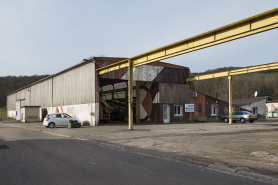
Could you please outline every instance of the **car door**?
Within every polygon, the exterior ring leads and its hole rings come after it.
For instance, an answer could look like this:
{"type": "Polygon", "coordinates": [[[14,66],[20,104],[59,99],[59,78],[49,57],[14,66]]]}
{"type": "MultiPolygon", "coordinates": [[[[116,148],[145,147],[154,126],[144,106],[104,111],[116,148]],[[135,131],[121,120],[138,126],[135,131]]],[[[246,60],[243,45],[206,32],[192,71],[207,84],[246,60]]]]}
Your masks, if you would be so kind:
{"type": "Polygon", "coordinates": [[[68,125],[69,121],[70,118],[66,115],[68,114],[62,113],[61,116],[62,116],[61,121],[61,125],[65,126],[68,125]]]}
{"type": "Polygon", "coordinates": [[[238,121],[239,119],[239,112],[236,111],[234,117],[233,115],[234,118],[233,119],[234,121],[238,121]]]}
{"type": "Polygon", "coordinates": [[[238,112],[238,118],[239,120],[244,117],[244,113],[242,112],[238,112]]]}
{"type": "Polygon", "coordinates": [[[237,118],[236,115],[237,117],[236,113],[238,112],[233,112],[232,115],[232,120],[235,121],[237,120],[237,118]]]}
{"type": "Polygon", "coordinates": [[[55,124],[55,126],[59,126],[61,122],[61,115],[59,114],[53,114],[52,116],[52,120],[55,124]]]}

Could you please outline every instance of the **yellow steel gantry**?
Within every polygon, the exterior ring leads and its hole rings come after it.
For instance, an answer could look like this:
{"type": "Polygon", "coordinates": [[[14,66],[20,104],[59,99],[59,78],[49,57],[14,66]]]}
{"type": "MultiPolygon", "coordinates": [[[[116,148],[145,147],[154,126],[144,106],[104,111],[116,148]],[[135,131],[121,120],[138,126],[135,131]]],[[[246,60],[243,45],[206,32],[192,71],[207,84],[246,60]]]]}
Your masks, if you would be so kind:
{"type": "MultiPolygon", "coordinates": [[[[241,38],[273,29],[278,28],[278,8],[276,8],[271,10],[227,25],[204,33],[169,45],[164,46],[136,56],[130,58],[116,63],[105,66],[101,68],[97,69],[99,75],[103,74],[123,68],[129,67],[129,86],[133,84],[132,81],[132,76],[134,68],[138,66],[150,63],[155,61],[169,58],[183,54],[202,49],[241,38]]],[[[132,92],[133,94],[132,88],[129,88],[129,129],[133,129],[133,110],[131,105],[130,105],[133,101],[132,92]]]]}
{"type": "Polygon", "coordinates": [[[193,37],[162,47],[150,51],[130,58],[113,64],[108,65],[98,69],[99,75],[113,71],[123,68],[128,67],[129,63],[128,61],[131,60],[134,67],[141,65],[168,58],[176,56],[205,48],[223,43],[255,34],[270,30],[278,27],[278,8],[253,16],[231,24],[215,29],[193,37]]]}
{"type": "Polygon", "coordinates": [[[274,62],[276,63],[271,63],[254,66],[247,67],[233,70],[229,70],[227,71],[214,73],[201,75],[192,77],[185,78],[187,83],[193,81],[204,80],[213,78],[217,78],[221,77],[237,75],[242,74],[257,72],[276,69],[278,68],[278,62],[274,62]]]}

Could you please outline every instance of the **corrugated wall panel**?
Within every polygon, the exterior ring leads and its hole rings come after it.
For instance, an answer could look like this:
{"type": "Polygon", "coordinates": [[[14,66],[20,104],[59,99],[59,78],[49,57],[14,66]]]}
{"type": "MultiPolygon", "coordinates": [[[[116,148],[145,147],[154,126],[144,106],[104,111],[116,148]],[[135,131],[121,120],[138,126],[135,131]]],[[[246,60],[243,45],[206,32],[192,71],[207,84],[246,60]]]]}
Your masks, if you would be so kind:
{"type": "Polygon", "coordinates": [[[94,63],[89,63],[87,64],[82,66],[71,70],[69,71],[54,77],[53,80],[53,106],[75,105],[79,104],[94,103],[95,101],[95,70],[94,63]]]}
{"type": "Polygon", "coordinates": [[[29,93],[28,88],[24,89],[23,89],[13,94],[7,96],[7,109],[10,110],[16,110],[15,104],[17,103],[14,103],[18,100],[24,100],[24,105],[30,105],[30,91],[29,93]]]}
{"type": "Polygon", "coordinates": [[[159,94],[160,92],[159,100],[160,98],[159,103],[175,103],[179,104],[184,103],[188,103],[190,102],[189,95],[189,87],[185,84],[177,84],[163,83],[159,83],[159,94]]]}
{"type": "Polygon", "coordinates": [[[15,104],[16,100],[16,94],[14,94],[16,93],[12,94],[8,96],[7,97],[7,111],[15,110],[16,108],[16,102],[15,104]]]}
{"type": "MultiPolygon", "coordinates": [[[[32,86],[31,89],[31,105],[33,106],[50,107],[52,106],[52,80],[51,78],[49,79],[41,82],[32,86]]],[[[27,105],[30,101],[26,101],[27,105]]]]}
{"type": "Polygon", "coordinates": [[[16,95],[16,100],[21,100],[25,99],[25,105],[30,105],[30,91],[27,90],[30,88],[27,88],[23,89],[15,93],[16,95]]]}

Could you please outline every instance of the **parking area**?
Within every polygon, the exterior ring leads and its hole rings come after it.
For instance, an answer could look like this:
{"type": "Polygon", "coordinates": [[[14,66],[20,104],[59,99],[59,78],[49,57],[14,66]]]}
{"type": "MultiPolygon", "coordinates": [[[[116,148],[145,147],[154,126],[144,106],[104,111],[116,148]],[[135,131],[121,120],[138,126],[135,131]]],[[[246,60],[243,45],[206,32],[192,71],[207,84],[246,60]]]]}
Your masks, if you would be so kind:
{"type": "Polygon", "coordinates": [[[201,123],[197,122],[189,123],[167,124],[146,124],[134,125],[134,130],[128,130],[128,123],[115,124],[106,124],[95,127],[84,127],[73,129],[69,129],[62,127],[51,129],[44,127],[41,122],[35,123],[21,123],[5,117],[0,123],[32,130],[51,133],[70,138],[81,139],[118,149],[155,156],[178,161],[193,163],[202,166],[210,166],[218,169],[222,168],[236,171],[240,171],[261,174],[278,178],[278,119],[269,119],[265,121],[257,121],[253,123],[235,123],[231,125],[223,122],[210,123],[206,122],[201,123]]]}

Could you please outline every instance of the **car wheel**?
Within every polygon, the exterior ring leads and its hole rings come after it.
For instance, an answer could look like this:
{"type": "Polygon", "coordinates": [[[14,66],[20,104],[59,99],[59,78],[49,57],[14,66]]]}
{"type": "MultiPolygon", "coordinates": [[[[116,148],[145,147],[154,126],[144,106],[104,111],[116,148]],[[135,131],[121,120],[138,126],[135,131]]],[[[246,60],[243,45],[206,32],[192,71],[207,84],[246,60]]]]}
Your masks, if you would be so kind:
{"type": "Polygon", "coordinates": [[[236,121],[233,121],[233,123],[236,123],[236,121]]]}
{"type": "Polygon", "coordinates": [[[226,117],[224,120],[225,123],[228,123],[228,119],[226,117]]]}
{"type": "Polygon", "coordinates": [[[48,127],[52,129],[53,128],[55,127],[55,124],[53,123],[49,123],[48,127]]]}
{"type": "Polygon", "coordinates": [[[255,121],[250,121],[248,122],[253,123],[255,121]]]}
{"type": "Polygon", "coordinates": [[[245,119],[243,118],[241,118],[240,121],[241,123],[245,123],[245,119]]]}

